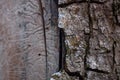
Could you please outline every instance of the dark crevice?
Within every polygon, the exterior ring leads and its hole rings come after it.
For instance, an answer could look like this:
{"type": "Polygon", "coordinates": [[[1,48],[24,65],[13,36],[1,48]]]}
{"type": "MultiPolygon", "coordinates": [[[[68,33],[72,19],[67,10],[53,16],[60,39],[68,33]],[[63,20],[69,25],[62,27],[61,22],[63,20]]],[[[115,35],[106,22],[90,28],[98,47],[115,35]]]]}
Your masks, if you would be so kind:
{"type": "Polygon", "coordinates": [[[113,12],[112,10],[113,13],[114,21],[115,24],[118,23],[116,12],[115,5],[115,0],[113,0],[112,8],[113,12]]]}
{"type": "Polygon", "coordinates": [[[107,2],[107,0],[103,1],[99,1],[99,0],[98,1],[94,0],[87,0],[90,1],[92,3],[94,3],[103,4],[107,2]]]}
{"type": "Polygon", "coordinates": [[[113,44],[112,48],[113,52],[113,68],[114,68],[117,79],[118,80],[119,80],[118,71],[117,73],[116,64],[115,55],[116,57],[115,52],[116,54],[115,49],[116,45],[116,41],[114,41],[113,44]]]}
{"type": "Polygon", "coordinates": [[[58,5],[58,0],[53,0],[56,5],[58,5]]]}
{"type": "Polygon", "coordinates": [[[115,50],[116,42],[114,40],[112,48],[113,52],[113,65],[116,64],[115,55],[115,50]]]}
{"type": "Polygon", "coordinates": [[[84,80],[83,76],[80,75],[79,71],[73,72],[71,72],[67,70],[65,70],[68,75],[70,76],[74,76],[79,78],[79,80],[84,80]]]}
{"type": "Polygon", "coordinates": [[[118,19],[117,9],[118,11],[119,9],[120,3],[117,3],[116,0],[113,0],[112,9],[113,10],[112,13],[113,11],[114,22],[116,25],[120,25],[120,23],[118,19]]]}
{"type": "Polygon", "coordinates": [[[71,1],[71,2],[59,4],[58,6],[59,8],[63,8],[73,4],[76,3],[84,3],[88,1],[71,1]]]}
{"type": "Polygon", "coordinates": [[[67,53],[65,45],[65,34],[63,29],[61,27],[59,30],[60,41],[59,39],[60,47],[59,51],[60,49],[59,54],[59,71],[61,71],[65,70],[66,73],[70,76],[80,77],[79,78],[79,80],[84,80],[82,76],[80,75],[79,71],[77,72],[70,72],[67,67],[66,64],[66,59],[65,61],[66,57],[66,53],[67,53]]]}
{"type": "Polygon", "coordinates": [[[101,70],[89,68],[87,68],[87,71],[91,71],[99,73],[108,74],[109,74],[109,72],[101,70]]]}
{"type": "MultiPolygon", "coordinates": [[[[88,13],[89,25],[90,32],[89,37],[92,36],[93,32],[93,23],[91,15],[91,9],[90,11],[91,7],[90,9],[91,5],[89,1],[88,4],[88,13]]],[[[89,44],[88,43],[88,45],[89,45],[89,44]]]]}
{"type": "Polygon", "coordinates": [[[56,28],[57,25],[58,27],[58,0],[51,0],[50,3],[51,4],[50,7],[51,11],[50,9],[51,13],[51,26],[55,26],[56,27],[51,27],[52,30],[55,30],[56,28]]]}
{"type": "Polygon", "coordinates": [[[90,31],[91,32],[87,33],[84,32],[85,35],[86,47],[84,59],[84,62],[85,72],[84,76],[87,77],[87,57],[89,53],[90,55],[90,39],[93,31],[92,30],[93,22],[92,21],[90,9],[90,1],[88,1],[88,13],[89,23],[89,27],[90,31]]]}
{"type": "Polygon", "coordinates": [[[48,80],[48,62],[47,55],[48,57],[47,52],[47,48],[46,37],[45,24],[44,13],[43,9],[42,2],[43,1],[39,0],[39,6],[40,10],[39,10],[41,13],[42,23],[43,27],[43,31],[44,41],[45,49],[45,53],[46,59],[45,57],[46,61],[46,80],[48,80]]]}
{"type": "Polygon", "coordinates": [[[116,68],[115,71],[117,79],[115,80],[120,80],[119,78],[119,74],[116,68]]]}
{"type": "Polygon", "coordinates": [[[79,80],[84,80],[83,76],[81,76],[79,71],[74,72],[70,72],[68,68],[67,69],[66,61],[65,63],[64,66],[65,64],[64,68],[65,72],[70,76],[80,77],[79,78],[79,80]]]}
{"type": "Polygon", "coordinates": [[[59,71],[62,71],[64,69],[65,57],[65,42],[64,44],[65,38],[65,34],[63,29],[61,28],[59,28],[59,40],[60,38],[59,42],[60,46],[59,49],[60,47],[59,52],[59,71]]]}
{"type": "Polygon", "coordinates": [[[58,5],[59,8],[64,8],[75,3],[89,3],[87,2],[98,4],[103,4],[107,1],[102,2],[96,1],[91,1],[84,0],[80,1],[71,1],[67,3],[63,3],[58,5]]]}
{"type": "Polygon", "coordinates": [[[87,77],[87,70],[86,72],[87,68],[87,57],[90,52],[89,51],[90,47],[89,46],[90,35],[85,35],[86,47],[84,59],[84,66],[85,72],[84,77],[87,77]]]}

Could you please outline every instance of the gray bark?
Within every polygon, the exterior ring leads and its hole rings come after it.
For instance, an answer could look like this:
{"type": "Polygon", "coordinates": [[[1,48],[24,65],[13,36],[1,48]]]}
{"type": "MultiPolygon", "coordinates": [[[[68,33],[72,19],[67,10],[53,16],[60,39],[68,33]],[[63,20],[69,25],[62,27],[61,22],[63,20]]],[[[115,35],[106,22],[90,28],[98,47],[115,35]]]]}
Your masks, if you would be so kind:
{"type": "Polygon", "coordinates": [[[58,15],[56,5],[57,4],[53,2],[55,1],[45,0],[1,0],[0,3],[0,80],[45,80],[50,78],[50,75],[57,71],[58,71],[59,65],[59,38],[57,24],[57,18],[56,16],[58,15]],[[54,13],[55,15],[52,14],[54,13]]]}
{"type": "Polygon", "coordinates": [[[49,80],[50,77],[56,80],[120,80],[120,22],[120,0],[58,0],[1,0],[0,3],[0,80],[49,80]],[[59,71],[57,74],[52,74],[56,72],[59,71]]]}
{"type": "Polygon", "coordinates": [[[120,80],[120,54],[120,34],[120,1],[118,0],[59,0],[59,23],[58,25],[59,27],[64,29],[65,35],[66,53],[62,53],[67,55],[65,57],[65,63],[64,61],[65,66],[63,72],[61,72],[61,76],[57,75],[54,74],[53,77],[57,78],[54,80],[68,80],[66,77],[70,76],[69,80],[115,80],[120,80]],[[62,75],[66,74],[64,72],[68,73],[67,74],[65,78],[65,76],[62,75]],[[59,76],[58,77],[54,77],[57,76],[59,76]]]}

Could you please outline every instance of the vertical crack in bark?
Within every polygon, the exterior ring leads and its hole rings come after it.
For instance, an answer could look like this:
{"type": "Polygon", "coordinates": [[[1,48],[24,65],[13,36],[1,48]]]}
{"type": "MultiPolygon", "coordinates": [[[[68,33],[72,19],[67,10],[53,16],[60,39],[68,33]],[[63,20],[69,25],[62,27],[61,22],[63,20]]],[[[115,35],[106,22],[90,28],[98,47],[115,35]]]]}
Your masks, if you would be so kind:
{"type": "Polygon", "coordinates": [[[89,24],[90,33],[89,34],[89,38],[92,36],[93,32],[93,23],[91,15],[91,14],[90,10],[91,12],[90,7],[91,5],[90,0],[88,0],[88,12],[89,24]]]}
{"type": "Polygon", "coordinates": [[[117,80],[120,80],[119,77],[118,73],[119,74],[117,71],[117,69],[115,69],[116,77],[117,75],[117,80]]]}
{"type": "Polygon", "coordinates": [[[119,22],[117,20],[117,18],[115,6],[115,0],[113,0],[112,9],[113,10],[112,13],[113,11],[114,23],[115,23],[119,22]]]}
{"type": "Polygon", "coordinates": [[[44,39],[45,49],[45,53],[46,59],[45,57],[46,61],[46,80],[48,80],[48,64],[47,55],[48,57],[47,53],[47,49],[46,36],[45,26],[44,13],[43,9],[42,2],[43,1],[39,0],[39,6],[41,14],[42,21],[43,25],[43,31],[44,39]]]}
{"type": "Polygon", "coordinates": [[[60,51],[59,55],[60,53],[59,58],[59,71],[65,70],[66,73],[70,76],[80,77],[79,78],[79,80],[84,80],[82,76],[80,75],[79,71],[74,72],[70,72],[67,67],[66,60],[66,55],[67,53],[65,45],[65,33],[63,29],[61,27],[60,29],[60,51]]]}
{"type": "Polygon", "coordinates": [[[116,54],[115,50],[116,44],[116,40],[115,42],[114,40],[112,49],[113,51],[113,66],[115,73],[117,77],[117,80],[119,80],[119,78],[116,66],[116,62],[115,58],[116,54]]]}
{"type": "Polygon", "coordinates": [[[87,77],[87,57],[90,52],[89,51],[89,45],[90,35],[86,34],[85,35],[86,47],[84,59],[84,62],[85,72],[84,76],[87,77]]]}
{"type": "Polygon", "coordinates": [[[59,54],[59,71],[62,71],[64,69],[65,57],[65,42],[64,44],[65,38],[65,34],[63,29],[61,27],[59,30],[60,41],[59,39],[60,48],[59,51],[60,49],[59,54]]]}
{"type": "Polygon", "coordinates": [[[115,50],[116,42],[114,40],[112,48],[113,52],[113,65],[117,64],[116,63],[115,56],[115,50]]]}
{"type": "Polygon", "coordinates": [[[88,0],[88,14],[89,22],[89,26],[90,32],[89,33],[85,33],[86,49],[85,52],[86,53],[84,57],[84,62],[85,72],[84,76],[87,77],[87,57],[89,53],[90,55],[90,38],[92,34],[93,30],[92,32],[92,26],[93,24],[91,16],[90,7],[90,0],[88,0]]]}
{"type": "Polygon", "coordinates": [[[115,67],[115,71],[117,78],[117,80],[120,80],[119,77],[119,73],[118,73],[116,68],[115,67]]]}
{"type": "MultiPolygon", "coordinates": [[[[116,41],[114,41],[113,44],[112,48],[113,54],[113,65],[114,71],[117,77],[117,80],[119,80],[119,78],[116,66],[116,62],[115,58],[116,54],[115,50],[116,46],[116,41]]],[[[113,0],[112,7],[113,16],[114,22],[116,25],[120,25],[120,23],[119,23],[116,11],[117,11],[116,6],[117,3],[116,0],[113,0]]]]}
{"type": "Polygon", "coordinates": [[[113,0],[112,8],[113,12],[112,10],[113,14],[114,19],[113,17],[114,20],[114,23],[118,25],[120,25],[118,18],[117,10],[118,10],[120,6],[119,7],[119,2],[118,4],[116,0],[113,0]]]}

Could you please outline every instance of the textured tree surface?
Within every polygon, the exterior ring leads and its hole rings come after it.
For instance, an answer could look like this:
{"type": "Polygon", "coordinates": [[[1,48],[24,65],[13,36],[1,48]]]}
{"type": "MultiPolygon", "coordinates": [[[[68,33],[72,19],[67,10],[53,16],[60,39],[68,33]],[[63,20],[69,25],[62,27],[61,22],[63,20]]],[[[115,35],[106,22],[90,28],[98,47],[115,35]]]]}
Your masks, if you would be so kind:
{"type": "Polygon", "coordinates": [[[120,80],[120,0],[58,0],[4,0],[0,0],[0,80],[51,80],[67,80],[120,80]]]}
{"type": "Polygon", "coordinates": [[[58,15],[57,10],[57,8],[53,8],[56,7],[54,2],[51,1],[53,0],[0,0],[0,80],[45,80],[50,77],[50,75],[57,71],[58,71],[59,64],[58,66],[59,58],[59,42],[58,38],[59,38],[57,29],[56,24],[57,26],[57,17],[54,17],[58,15]],[[51,14],[54,13],[54,15],[51,14]]]}
{"type": "Polygon", "coordinates": [[[56,80],[89,80],[120,80],[120,0],[59,0],[59,23],[58,25],[59,27],[64,29],[65,34],[65,38],[66,52],[64,53],[65,55],[64,70],[68,74],[64,74],[67,76],[62,76],[63,73],[61,71],[61,75],[56,75],[56,77],[53,76],[55,76],[54,73],[52,78],[56,80]],[[66,79],[68,76],[69,74],[70,79],[66,79]]]}

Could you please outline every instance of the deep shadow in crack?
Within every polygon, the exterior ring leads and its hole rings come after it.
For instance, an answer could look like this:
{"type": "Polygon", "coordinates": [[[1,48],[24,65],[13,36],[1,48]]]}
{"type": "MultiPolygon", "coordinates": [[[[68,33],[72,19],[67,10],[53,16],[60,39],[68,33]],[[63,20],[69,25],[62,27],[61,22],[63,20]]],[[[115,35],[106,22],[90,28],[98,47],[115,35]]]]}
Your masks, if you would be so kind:
{"type": "Polygon", "coordinates": [[[87,71],[91,71],[99,73],[108,74],[109,74],[109,72],[101,70],[89,68],[87,68],[87,71]]]}
{"type": "Polygon", "coordinates": [[[59,42],[59,46],[60,44],[59,49],[59,71],[62,71],[64,69],[65,57],[65,42],[64,44],[65,38],[65,34],[63,29],[61,28],[59,28],[59,38],[60,36],[59,40],[60,38],[59,42]]]}
{"type": "Polygon", "coordinates": [[[72,1],[65,3],[58,4],[59,9],[60,8],[64,8],[75,3],[77,4],[82,3],[89,3],[87,2],[98,4],[103,4],[107,2],[108,1],[103,1],[103,2],[91,0],[90,1],[86,0],[82,0],[80,1],[72,1]]]}
{"type": "Polygon", "coordinates": [[[59,39],[60,44],[60,48],[59,51],[60,49],[59,56],[59,71],[63,71],[63,70],[70,76],[80,77],[79,78],[79,80],[84,80],[82,76],[81,76],[79,71],[74,72],[70,72],[67,67],[66,64],[66,56],[67,52],[65,44],[65,34],[64,29],[60,28],[59,31],[60,41],[59,39]]]}

